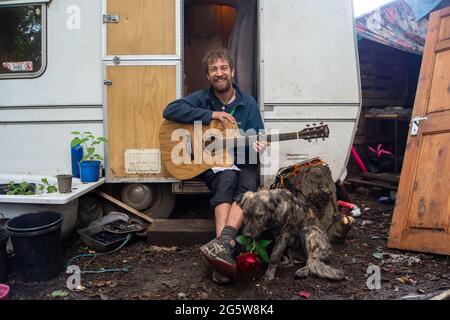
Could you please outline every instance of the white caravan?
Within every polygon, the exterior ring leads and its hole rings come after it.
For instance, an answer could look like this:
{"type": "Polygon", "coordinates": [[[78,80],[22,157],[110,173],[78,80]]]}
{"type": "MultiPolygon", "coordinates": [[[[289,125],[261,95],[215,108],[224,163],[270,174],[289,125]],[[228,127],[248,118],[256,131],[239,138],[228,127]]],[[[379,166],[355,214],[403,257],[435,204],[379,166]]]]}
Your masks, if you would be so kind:
{"type": "MultiPolygon", "coordinates": [[[[201,59],[206,50],[218,46],[228,46],[236,58],[237,80],[241,88],[257,97],[266,128],[285,132],[302,130],[306,124],[324,122],[330,127],[330,137],[324,141],[293,140],[279,143],[281,167],[318,156],[329,164],[335,180],[344,176],[359,116],[361,103],[357,49],[351,0],[216,0],[0,0],[0,174],[52,175],[71,172],[70,146],[71,130],[88,131],[108,137],[109,141],[104,151],[106,180],[122,197],[122,201],[157,217],[166,217],[173,207],[173,192],[188,192],[192,181],[180,182],[169,175],[160,162],[158,132],[164,107],[171,101],[206,85],[201,59]]],[[[266,185],[272,181],[274,175],[266,175],[263,180],[266,185]]]]}

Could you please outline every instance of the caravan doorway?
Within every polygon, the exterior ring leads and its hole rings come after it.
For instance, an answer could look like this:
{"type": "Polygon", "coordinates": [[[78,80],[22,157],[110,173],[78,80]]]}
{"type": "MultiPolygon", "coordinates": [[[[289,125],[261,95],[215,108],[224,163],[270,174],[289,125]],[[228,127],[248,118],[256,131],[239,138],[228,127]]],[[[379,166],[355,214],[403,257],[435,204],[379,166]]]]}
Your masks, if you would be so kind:
{"type": "Polygon", "coordinates": [[[209,86],[209,84],[202,66],[202,59],[206,52],[217,47],[225,47],[229,49],[235,61],[235,81],[243,91],[256,97],[256,54],[257,14],[256,10],[257,0],[242,1],[232,0],[225,1],[203,0],[185,0],[184,5],[183,43],[184,47],[183,82],[183,94],[186,95],[209,86]]]}

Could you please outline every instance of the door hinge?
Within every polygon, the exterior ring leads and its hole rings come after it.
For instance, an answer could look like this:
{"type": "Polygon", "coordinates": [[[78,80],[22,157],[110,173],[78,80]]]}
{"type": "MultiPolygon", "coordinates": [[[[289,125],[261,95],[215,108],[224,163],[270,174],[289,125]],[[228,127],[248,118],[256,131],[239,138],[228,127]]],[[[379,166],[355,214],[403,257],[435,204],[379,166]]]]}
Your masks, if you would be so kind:
{"type": "Polygon", "coordinates": [[[429,118],[427,117],[417,117],[419,116],[415,117],[411,120],[411,136],[417,136],[419,128],[419,125],[420,121],[426,120],[429,118]]]}
{"type": "Polygon", "coordinates": [[[119,15],[103,15],[103,23],[119,23],[119,15]]]}
{"type": "Polygon", "coordinates": [[[112,81],[110,80],[104,80],[104,85],[112,85],[112,81]]]}

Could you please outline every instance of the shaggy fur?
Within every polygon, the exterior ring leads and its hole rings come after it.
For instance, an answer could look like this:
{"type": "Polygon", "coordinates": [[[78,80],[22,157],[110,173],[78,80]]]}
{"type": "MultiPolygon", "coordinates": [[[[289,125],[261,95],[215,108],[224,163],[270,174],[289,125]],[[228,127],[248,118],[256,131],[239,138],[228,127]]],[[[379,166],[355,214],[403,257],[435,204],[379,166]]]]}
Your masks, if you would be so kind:
{"type": "Polygon", "coordinates": [[[275,238],[274,247],[272,251],[268,268],[264,277],[265,281],[274,279],[276,270],[285,251],[289,254],[289,248],[295,251],[303,248],[307,258],[306,266],[298,270],[295,275],[299,277],[305,277],[311,274],[324,278],[338,280],[344,277],[343,271],[334,268],[323,263],[331,253],[331,247],[327,234],[321,229],[320,224],[313,210],[309,207],[301,196],[295,197],[290,191],[283,189],[261,190],[257,192],[246,192],[238,203],[244,213],[244,222],[243,235],[247,237],[256,238],[265,230],[269,229],[275,238]]]}

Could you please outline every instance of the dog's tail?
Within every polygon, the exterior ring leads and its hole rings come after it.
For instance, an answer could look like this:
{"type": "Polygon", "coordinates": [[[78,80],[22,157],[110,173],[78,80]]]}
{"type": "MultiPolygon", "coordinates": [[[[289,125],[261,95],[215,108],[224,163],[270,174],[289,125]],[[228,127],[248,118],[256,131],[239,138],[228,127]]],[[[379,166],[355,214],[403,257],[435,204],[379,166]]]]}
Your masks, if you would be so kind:
{"type": "Polygon", "coordinates": [[[307,266],[308,272],[309,274],[313,274],[321,278],[329,279],[334,280],[342,280],[344,277],[344,273],[342,270],[332,267],[317,259],[312,260],[308,261],[307,266]]]}

